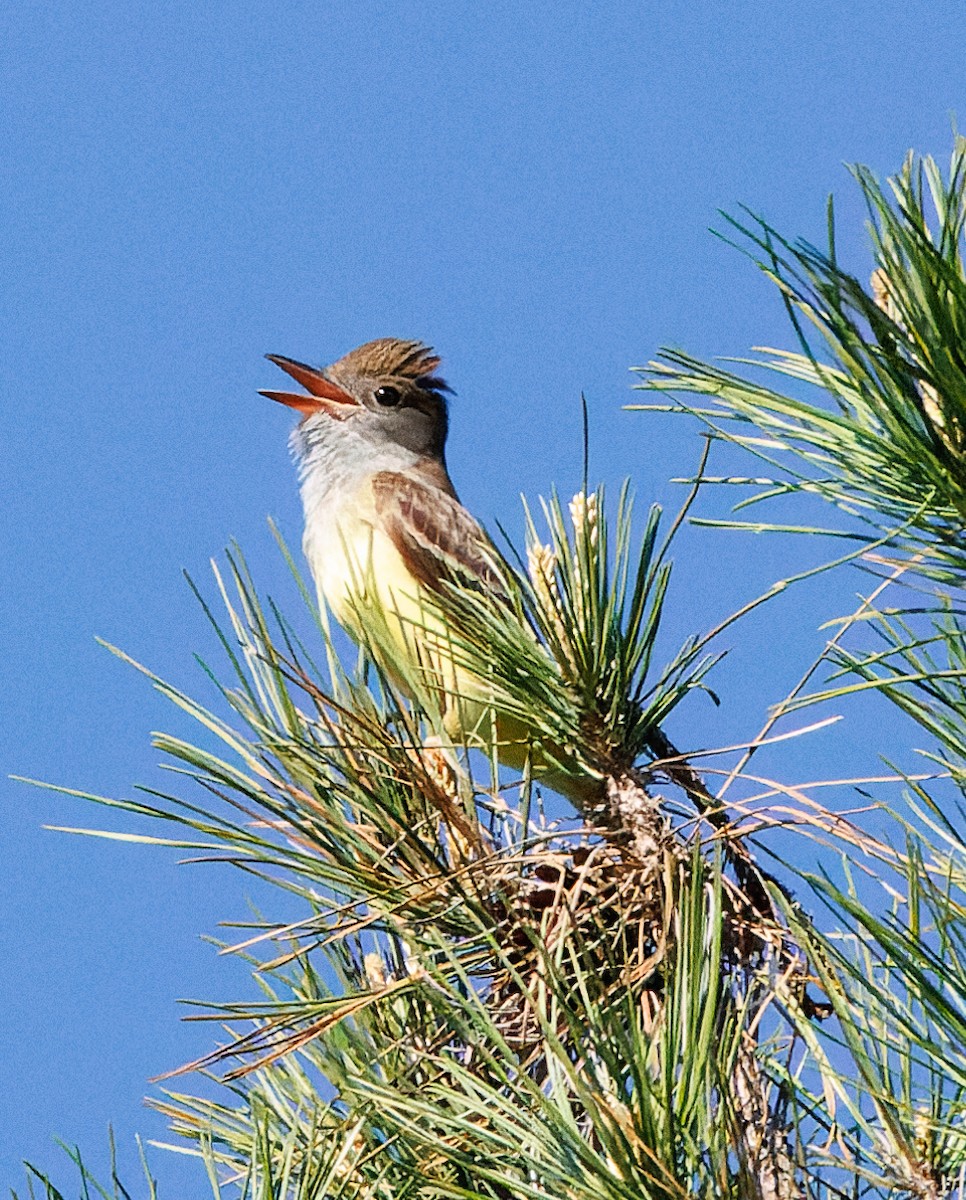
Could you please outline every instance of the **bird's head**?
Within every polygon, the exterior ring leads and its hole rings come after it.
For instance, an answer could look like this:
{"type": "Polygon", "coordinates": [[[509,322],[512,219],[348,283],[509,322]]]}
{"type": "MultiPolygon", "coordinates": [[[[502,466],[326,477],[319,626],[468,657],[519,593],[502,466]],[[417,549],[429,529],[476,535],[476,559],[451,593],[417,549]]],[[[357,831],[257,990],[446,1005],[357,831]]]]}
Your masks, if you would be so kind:
{"type": "Polygon", "coordinates": [[[434,373],[441,360],[421,342],[382,337],[358,347],[328,367],[318,369],[278,355],[266,356],[307,390],[305,394],[268,390],[259,393],[297,410],[303,415],[300,429],[309,441],[315,435],[327,442],[342,431],[377,448],[395,446],[419,456],[442,460],[447,432],[446,382],[434,373]]]}

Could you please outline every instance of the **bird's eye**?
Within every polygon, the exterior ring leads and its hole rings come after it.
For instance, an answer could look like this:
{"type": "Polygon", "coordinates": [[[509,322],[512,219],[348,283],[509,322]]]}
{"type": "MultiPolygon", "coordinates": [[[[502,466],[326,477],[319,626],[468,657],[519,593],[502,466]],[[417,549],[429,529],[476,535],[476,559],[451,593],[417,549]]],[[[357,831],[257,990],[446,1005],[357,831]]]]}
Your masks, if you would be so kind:
{"type": "Polygon", "coordinates": [[[373,391],[374,398],[379,405],[385,407],[391,407],[399,404],[401,397],[399,390],[391,386],[382,386],[373,391]]]}

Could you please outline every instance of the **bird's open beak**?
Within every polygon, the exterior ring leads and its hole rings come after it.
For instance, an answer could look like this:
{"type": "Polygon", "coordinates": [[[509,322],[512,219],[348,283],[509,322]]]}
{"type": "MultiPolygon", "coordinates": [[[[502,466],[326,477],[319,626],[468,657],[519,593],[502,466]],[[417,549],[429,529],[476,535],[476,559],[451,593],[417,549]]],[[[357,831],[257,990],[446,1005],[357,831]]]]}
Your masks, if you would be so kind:
{"type": "Polygon", "coordinates": [[[267,354],[267,358],[303,386],[309,394],[301,394],[269,390],[262,390],[259,394],[295,409],[307,417],[321,410],[338,419],[344,419],[358,403],[353,397],[326,378],[319,370],[282,356],[267,354]]]}

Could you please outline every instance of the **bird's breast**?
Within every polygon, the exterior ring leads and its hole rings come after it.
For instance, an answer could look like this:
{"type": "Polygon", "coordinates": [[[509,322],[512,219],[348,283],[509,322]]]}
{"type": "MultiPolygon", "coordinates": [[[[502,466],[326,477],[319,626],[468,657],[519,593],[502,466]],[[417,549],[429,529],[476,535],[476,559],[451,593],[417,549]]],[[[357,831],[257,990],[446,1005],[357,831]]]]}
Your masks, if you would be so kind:
{"type": "Polygon", "coordinates": [[[367,480],[337,501],[330,493],[326,501],[307,512],[303,548],[320,595],[339,623],[350,627],[358,623],[358,615],[375,599],[387,613],[396,613],[408,622],[419,621],[420,586],[407,569],[401,556],[380,522],[371,487],[367,480]]]}

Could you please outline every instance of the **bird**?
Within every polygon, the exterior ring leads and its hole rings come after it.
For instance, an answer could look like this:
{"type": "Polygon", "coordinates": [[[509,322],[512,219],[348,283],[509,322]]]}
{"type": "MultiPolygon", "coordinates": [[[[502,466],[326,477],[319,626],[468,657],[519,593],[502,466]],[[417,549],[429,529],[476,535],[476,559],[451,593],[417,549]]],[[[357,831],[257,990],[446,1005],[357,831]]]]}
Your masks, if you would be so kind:
{"type": "MultiPolygon", "coordinates": [[[[384,618],[397,667],[400,655],[421,680],[436,685],[446,731],[456,743],[487,744],[483,725],[492,711],[484,684],[454,663],[451,637],[435,599],[448,583],[476,588],[499,602],[505,595],[500,556],[486,532],[459,499],[446,465],[449,386],[437,372],[442,359],[420,341],[381,337],[357,347],[327,367],[317,368],[280,355],[265,356],[304,388],[303,392],[264,390],[260,394],[295,410],[302,417],[290,436],[297,465],[304,513],[303,549],[321,601],[356,641],[372,642],[365,625],[384,618]]],[[[499,738],[515,747],[500,755],[504,762],[522,764],[526,758],[526,731],[511,721],[500,721],[499,738]]],[[[381,663],[400,682],[392,661],[381,663]]]]}

